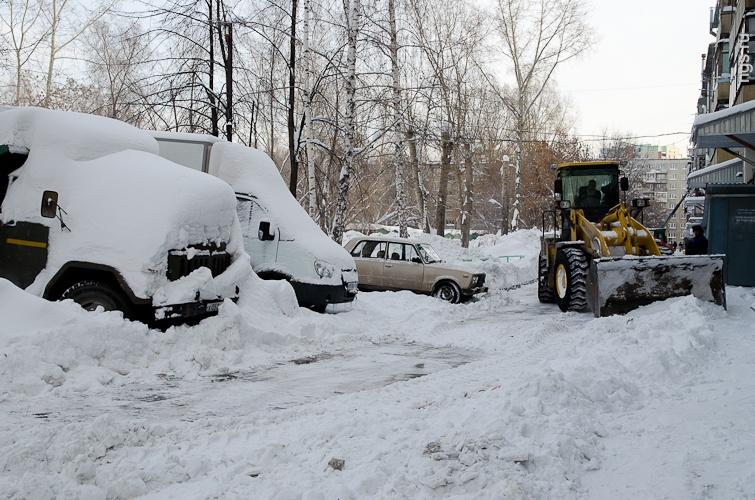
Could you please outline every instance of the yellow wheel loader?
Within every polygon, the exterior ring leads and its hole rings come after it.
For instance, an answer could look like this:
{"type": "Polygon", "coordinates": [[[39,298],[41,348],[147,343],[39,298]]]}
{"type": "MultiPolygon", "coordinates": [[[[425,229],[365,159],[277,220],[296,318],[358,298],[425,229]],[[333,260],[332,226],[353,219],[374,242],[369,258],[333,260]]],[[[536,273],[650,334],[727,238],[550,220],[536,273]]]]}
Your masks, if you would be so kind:
{"type": "Polygon", "coordinates": [[[627,177],[620,177],[620,163],[613,161],[565,163],[558,166],[554,189],[556,208],[543,213],[543,227],[538,275],[538,296],[541,303],[557,303],[561,311],[592,311],[596,317],[622,313],[658,300],[691,294],[725,307],[725,288],[723,276],[724,255],[686,256],[662,256],[650,230],[635,218],[650,201],[646,199],[633,199],[631,213],[626,205],[627,177]],[[555,229],[549,232],[544,231],[548,224],[555,229]],[[624,203],[619,200],[624,191],[624,203]]]}

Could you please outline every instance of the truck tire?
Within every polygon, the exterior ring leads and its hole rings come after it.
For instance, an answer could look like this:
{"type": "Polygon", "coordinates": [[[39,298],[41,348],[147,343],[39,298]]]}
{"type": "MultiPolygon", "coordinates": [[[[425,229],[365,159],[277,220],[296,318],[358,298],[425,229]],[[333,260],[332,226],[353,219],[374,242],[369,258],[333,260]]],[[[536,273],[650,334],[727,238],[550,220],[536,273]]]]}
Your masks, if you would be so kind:
{"type": "Polygon", "coordinates": [[[555,299],[561,311],[585,311],[587,307],[587,279],[589,264],[588,257],[581,248],[562,248],[557,251],[555,266],[555,299]]]}
{"type": "Polygon", "coordinates": [[[67,288],[62,294],[60,300],[71,299],[87,311],[95,311],[98,307],[102,307],[106,311],[121,311],[125,317],[133,318],[134,312],[134,307],[128,299],[120,290],[105,282],[99,281],[88,280],[75,283],[67,288]]]}
{"type": "Polygon", "coordinates": [[[538,298],[541,303],[555,303],[555,298],[554,291],[550,286],[549,281],[548,262],[546,256],[540,255],[538,265],[538,298]]]}
{"type": "Polygon", "coordinates": [[[461,300],[461,291],[459,286],[453,281],[445,280],[447,281],[441,281],[436,287],[433,293],[435,297],[453,304],[458,304],[461,300]]]}

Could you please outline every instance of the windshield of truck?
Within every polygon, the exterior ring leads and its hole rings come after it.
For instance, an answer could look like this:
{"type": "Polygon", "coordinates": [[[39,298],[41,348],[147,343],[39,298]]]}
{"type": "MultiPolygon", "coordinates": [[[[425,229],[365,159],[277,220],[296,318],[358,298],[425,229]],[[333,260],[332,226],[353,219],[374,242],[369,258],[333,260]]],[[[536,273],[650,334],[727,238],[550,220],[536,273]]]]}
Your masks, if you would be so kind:
{"type": "Polygon", "coordinates": [[[561,171],[560,176],[562,180],[562,200],[570,201],[572,206],[576,208],[598,208],[609,209],[619,203],[618,171],[616,169],[576,168],[561,171]]]}
{"type": "Polygon", "coordinates": [[[436,262],[442,262],[442,260],[433,247],[428,244],[417,244],[416,246],[418,251],[424,262],[428,264],[436,262]]]}

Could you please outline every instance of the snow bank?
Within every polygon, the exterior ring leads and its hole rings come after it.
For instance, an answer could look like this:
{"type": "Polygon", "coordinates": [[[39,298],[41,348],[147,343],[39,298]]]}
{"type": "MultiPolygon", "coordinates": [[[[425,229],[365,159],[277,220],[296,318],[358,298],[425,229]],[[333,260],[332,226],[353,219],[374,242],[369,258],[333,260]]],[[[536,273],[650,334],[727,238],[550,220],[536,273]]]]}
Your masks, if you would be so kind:
{"type": "MultiPolygon", "coordinates": [[[[509,287],[533,280],[537,277],[537,263],[540,247],[540,231],[535,229],[517,231],[503,236],[491,234],[481,236],[470,242],[469,248],[463,248],[459,239],[442,237],[432,234],[428,234],[414,228],[409,228],[409,237],[414,240],[431,244],[446,262],[465,266],[474,270],[480,270],[487,274],[486,284],[492,291],[509,287]]],[[[349,240],[364,234],[351,230],[344,235],[344,246],[349,240]]],[[[390,226],[383,226],[390,236],[398,236],[397,228],[390,226]]],[[[374,232],[371,236],[379,236],[384,233],[374,232]]]]}
{"type": "Polygon", "coordinates": [[[293,290],[288,283],[281,281],[264,281],[252,275],[243,285],[238,306],[228,299],[221,307],[218,316],[209,318],[196,327],[178,326],[163,332],[149,329],[141,323],[126,321],[119,312],[88,313],[71,301],[50,302],[22,291],[6,280],[0,280],[0,401],[23,394],[32,395],[53,391],[59,395],[66,392],[96,392],[101,386],[125,384],[154,379],[158,373],[168,377],[193,378],[204,374],[225,372],[241,366],[246,367],[263,359],[268,362],[277,347],[288,341],[276,331],[279,323],[297,315],[299,310],[293,290]]]}
{"type": "MultiPolygon", "coordinates": [[[[4,490],[22,496],[51,497],[64,491],[69,496],[175,498],[243,497],[268,498],[572,498],[585,494],[579,477],[602,466],[603,440],[610,436],[612,416],[641,408],[654,396],[667,394],[668,388],[692,377],[715,348],[709,318],[724,315],[719,309],[688,297],[650,306],[623,317],[589,319],[582,315],[558,315],[525,332],[538,347],[513,358],[488,358],[422,378],[377,389],[336,396],[318,403],[272,412],[238,413],[186,420],[128,422],[113,412],[84,423],[69,424],[63,432],[41,427],[30,442],[10,443],[0,461],[0,469],[17,476],[0,478],[4,490]],[[345,469],[336,472],[327,465],[332,457],[344,459],[345,469]],[[46,458],[42,470],[36,459],[46,458]]],[[[204,330],[210,341],[236,352],[241,338],[210,322],[204,330]]],[[[142,351],[163,344],[142,340],[142,351]]],[[[192,349],[203,345],[186,332],[192,349]]],[[[232,322],[226,310],[217,322],[232,322]]],[[[165,338],[183,342],[169,333],[165,338]]]]}

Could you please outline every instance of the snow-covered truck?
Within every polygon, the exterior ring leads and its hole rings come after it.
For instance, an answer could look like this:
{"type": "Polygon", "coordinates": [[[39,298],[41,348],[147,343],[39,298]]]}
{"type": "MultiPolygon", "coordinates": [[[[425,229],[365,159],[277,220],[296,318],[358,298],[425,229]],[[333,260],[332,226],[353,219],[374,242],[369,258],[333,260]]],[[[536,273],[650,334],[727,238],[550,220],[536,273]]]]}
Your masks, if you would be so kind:
{"type": "Polygon", "coordinates": [[[252,268],[262,279],[284,279],[291,283],[300,306],[322,311],[329,304],[353,302],[358,290],[358,277],[354,260],[346,250],[327,236],[305,211],[288,189],[272,159],[259,150],[226,141],[210,135],[167,132],[151,132],[159,144],[161,155],[165,158],[193,169],[208,173],[228,183],[236,193],[238,203],[237,207],[246,249],[250,256],[252,268]]]}
{"type": "Polygon", "coordinates": [[[33,108],[11,108],[0,111],[0,276],[33,294],[52,300],[71,299],[88,309],[120,310],[128,317],[147,321],[198,318],[215,312],[226,298],[236,299],[241,282],[250,274],[237,217],[234,194],[227,184],[159,157],[157,142],[147,133],[116,120],[90,115],[33,108]]]}

